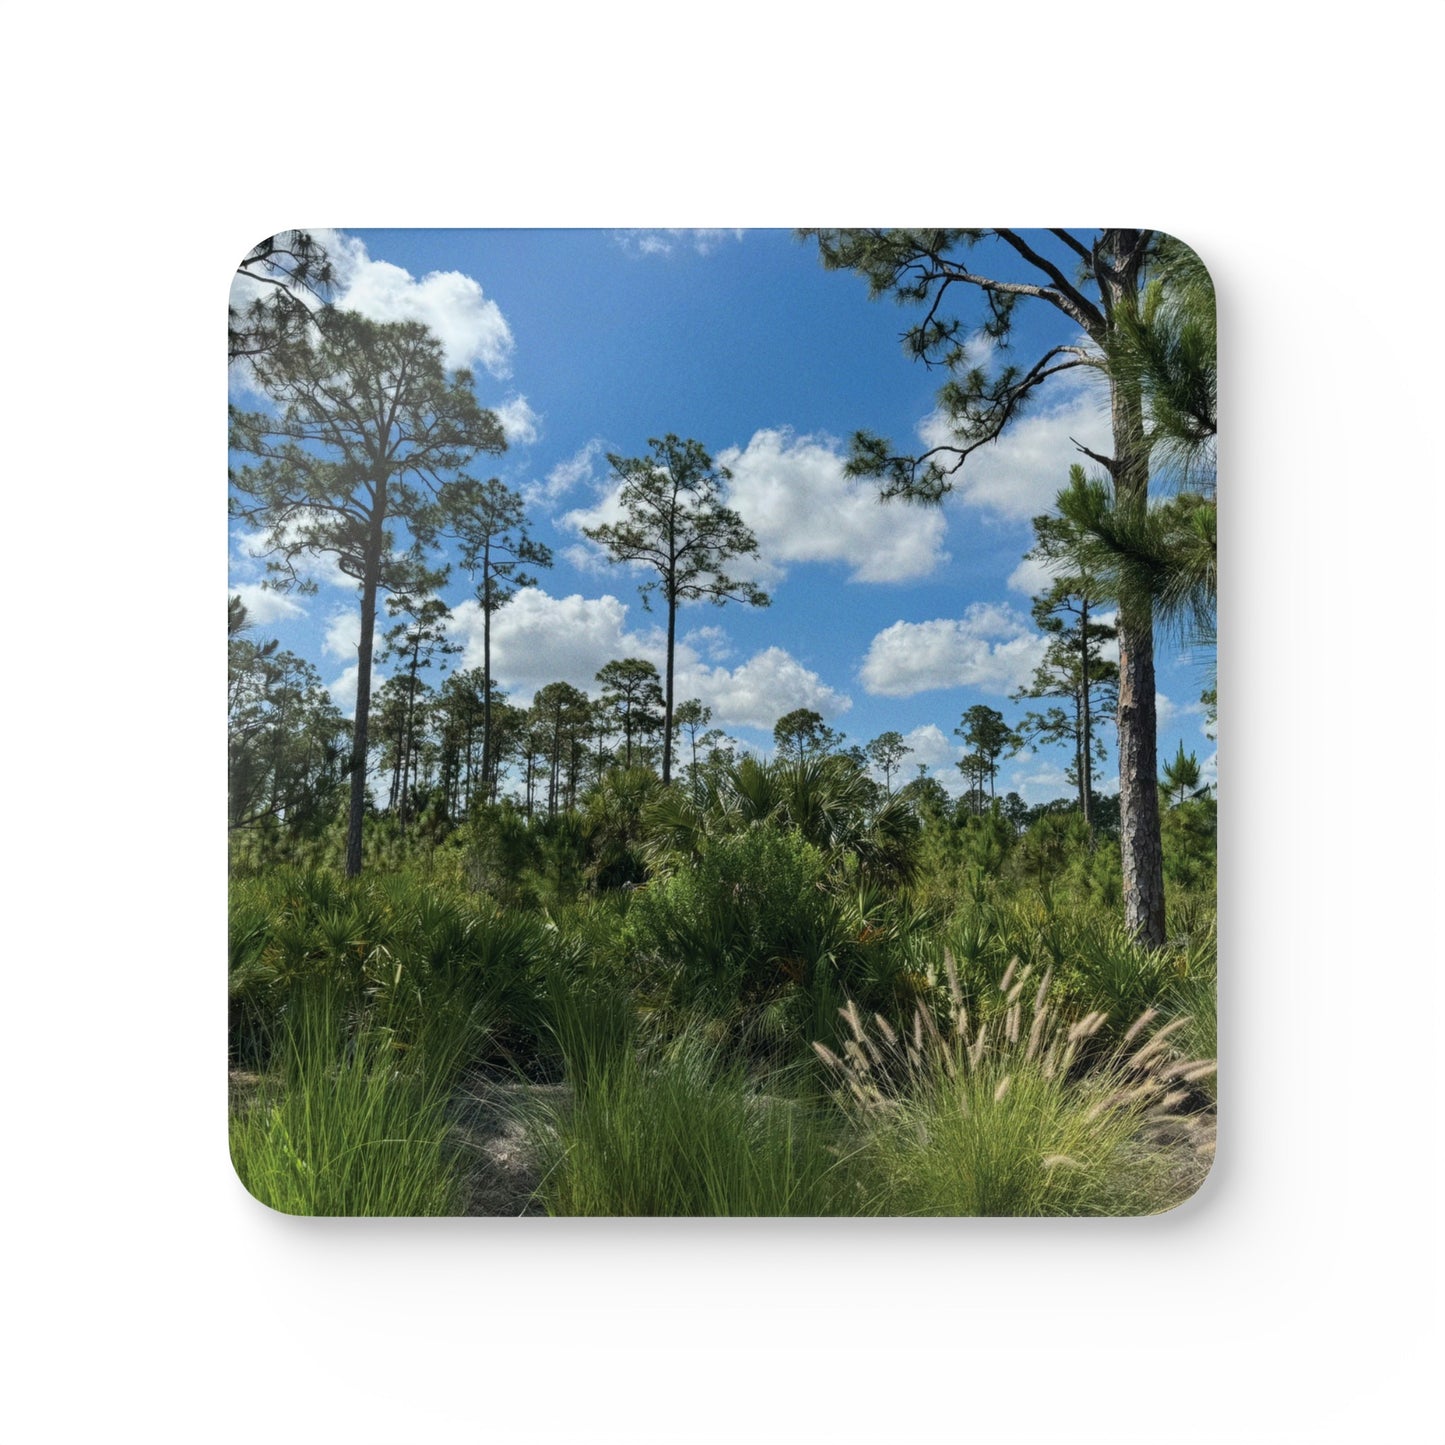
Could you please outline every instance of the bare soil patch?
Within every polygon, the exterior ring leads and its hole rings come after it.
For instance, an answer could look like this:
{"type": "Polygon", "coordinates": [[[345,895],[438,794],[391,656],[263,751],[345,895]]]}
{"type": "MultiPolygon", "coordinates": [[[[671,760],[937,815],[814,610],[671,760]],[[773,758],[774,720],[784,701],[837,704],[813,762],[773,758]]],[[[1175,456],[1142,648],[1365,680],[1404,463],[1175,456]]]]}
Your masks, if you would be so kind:
{"type": "Polygon", "coordinates": [[[463,1171],[464,1215],[515,1217],[546,1214],[535,1194],[542,1176],[537,1151],[528,1134],[525,1115],[539,1104],[564,1102],[571,1094],[566,1084],[539,1084],[474,1076],[452,1102],[452,1125],[463,1171]]]}

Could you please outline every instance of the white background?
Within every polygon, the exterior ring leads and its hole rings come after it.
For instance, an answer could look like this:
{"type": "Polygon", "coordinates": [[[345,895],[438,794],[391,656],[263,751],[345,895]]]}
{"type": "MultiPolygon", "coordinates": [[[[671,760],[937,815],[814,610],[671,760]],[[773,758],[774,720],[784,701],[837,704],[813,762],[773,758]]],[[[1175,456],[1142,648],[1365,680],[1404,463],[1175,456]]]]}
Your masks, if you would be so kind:
{"type": "Polygon", "coordinates": [[[5,346],[6,916],[3,973],[9,1348],[6,1416],[18,1441],[604,1441],[1343,1442],[1439,1440],[1441,1332],[1441,587],[1441,10],[1391,2],[1348,13],[1254,6],[970,9],[739,4],[697,11],[629,4],[519,18],[433,5],[187,9],[150,5],[12,15],[9,37],[5,346]],[[256,238],[288,225],[1101,224],[1160,226],[1192,242],[1214,269],[1222,315],[1222,1139],[1216,1172],[1197,1201],[1153,1221],[304,1222],[268,1215],[230,1174],[223,1122],[224,841],[219,606],[224,558],[221,306],[233,263],[256,238]]]}

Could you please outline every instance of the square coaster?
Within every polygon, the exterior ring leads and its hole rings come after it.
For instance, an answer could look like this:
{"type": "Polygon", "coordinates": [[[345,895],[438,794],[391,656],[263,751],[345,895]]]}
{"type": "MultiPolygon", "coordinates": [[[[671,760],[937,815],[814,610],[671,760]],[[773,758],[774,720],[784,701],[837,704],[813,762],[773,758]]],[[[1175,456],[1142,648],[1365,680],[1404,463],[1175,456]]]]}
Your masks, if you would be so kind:
{"type": "Polygon", "coordinates": [[[243,1186],[272,1209],[303,1215],[1146,1215],[1183,1203],[1208,1175],[1215,1139],[1215,307],[1211,276],[1188,245],[1160,231],[1109,229],[292,231],[263,239],[238,262],[230,302],[228,770],[230,1147],[243,1186]]]}

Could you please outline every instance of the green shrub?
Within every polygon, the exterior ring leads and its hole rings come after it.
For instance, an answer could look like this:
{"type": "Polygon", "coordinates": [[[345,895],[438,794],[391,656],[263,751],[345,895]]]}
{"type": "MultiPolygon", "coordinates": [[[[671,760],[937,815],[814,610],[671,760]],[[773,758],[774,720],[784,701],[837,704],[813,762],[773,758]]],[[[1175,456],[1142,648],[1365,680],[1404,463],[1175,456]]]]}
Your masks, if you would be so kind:
{"type": "Polygon", "coordinates": [[[411,871],[395,875],[347,880],[331,874],[279,869],[260,878],[233,883],[231,893],[231,1029],[233,1058],[252,1067],[265,1067],[265,1049],[294,992],[303,985],[326,983],[346,992],[354,1009],[368,1008],[379,1023],[406,1039],[433,1013],[461,1020],[482,1009],[494,1023],[490,1038],[498,1057],[535,1053],[544,1021],[544,970],[557,945],[556,933],[534,914],[501,913],[458,888],[431,882],[411,871]]]}
{"type": "Polygon", "coordinates": [[[824,890],[825,861],[820,851],[794,834],[767,822],[712,842],[701,860],[649,885],[634,896],[626,919],[629,945],[674,975],[674,1000],[684,1004],[705,1001],[726,1007],[740,1000],[758,1001],[808,977],[818,958],[828,952],[833,911],[824,890]]]}
{"type": "Polygon", "coordinates": [[[1177,890],[1214,892],[1217,867],[1217,805],[1214,799],[1206,797],[1188,800],[1163,810],[1161,817],[1161,840],[1163,847],[1165,881],[1167,886],[1177,890]]]}

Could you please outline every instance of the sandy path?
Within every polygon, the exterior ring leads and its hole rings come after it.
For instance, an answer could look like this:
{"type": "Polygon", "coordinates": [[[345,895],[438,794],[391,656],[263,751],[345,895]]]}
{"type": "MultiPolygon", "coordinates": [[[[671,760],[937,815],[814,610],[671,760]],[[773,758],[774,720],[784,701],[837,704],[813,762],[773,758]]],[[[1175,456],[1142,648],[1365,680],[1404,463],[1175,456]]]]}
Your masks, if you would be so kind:
{"type": "Polygon", "coordinates": [[[546,1214],[534,1195],[541,1176],[535,1147],[528,1138],[523,1118],[525,1110],[538,1104],[565,1101],[569,1086],[493,1079],[472,1077],[454,1103],[453,1124],[464,1158],[464,1214],[468,1216],[518,1216],[546,1214]]]}

